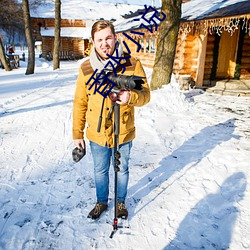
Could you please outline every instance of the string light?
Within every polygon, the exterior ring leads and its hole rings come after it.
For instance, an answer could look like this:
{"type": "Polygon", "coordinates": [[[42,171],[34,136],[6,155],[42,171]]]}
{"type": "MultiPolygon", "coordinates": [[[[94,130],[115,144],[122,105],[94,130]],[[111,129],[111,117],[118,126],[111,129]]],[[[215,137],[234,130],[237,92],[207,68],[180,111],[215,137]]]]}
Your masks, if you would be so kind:
{"type": "Polygon", "coordinates": [[[235,31],[239,29],[240,20],[242,19],[243,21],[242,28],[249,36],[250,34],[250,17],[248,16],[240,16],[242,17],[221,18],[207,20],[203,20],[198,22],[182,22],[180,25],[179,33],[182,34],[187,35],[192,32],[195,33],[199,33],[202,31],[205,36],[208,34],[212,34],[213,32],[217,32],[215,33],[220,36],[221,35],[223,31],[229,32],[231,36],[233,35],[235,31]]]}

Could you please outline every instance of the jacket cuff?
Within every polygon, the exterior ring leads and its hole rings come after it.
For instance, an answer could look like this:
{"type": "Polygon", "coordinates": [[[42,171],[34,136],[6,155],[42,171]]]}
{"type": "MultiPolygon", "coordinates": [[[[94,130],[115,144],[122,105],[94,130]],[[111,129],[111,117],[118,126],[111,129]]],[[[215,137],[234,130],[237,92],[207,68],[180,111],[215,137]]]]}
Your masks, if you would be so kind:
{"type": "Polygon", "coordinates": [[[82,132],[77,131],[73,131],[73,140],[82,139],[84,138],[84,133],[82,132]]]}

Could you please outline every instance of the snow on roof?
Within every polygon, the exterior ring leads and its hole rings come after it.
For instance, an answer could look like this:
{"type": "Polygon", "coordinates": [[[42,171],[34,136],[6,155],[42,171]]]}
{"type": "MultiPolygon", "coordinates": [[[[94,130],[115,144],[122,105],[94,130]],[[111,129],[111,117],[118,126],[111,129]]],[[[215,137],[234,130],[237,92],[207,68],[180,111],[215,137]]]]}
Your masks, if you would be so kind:
{"type": "Polygon", "coordinates": [[[149,5],[159,7],[162,5],[162,1],[160,0],[96,0],[99,2],[105,2],[109,1],[107,2],[118,3],[116,4],[120,3],[133,4],[142,5],[142,6],[146,4],[149,5]]]}
{"type": "MultiPolygon", "coordinates": [[[[139,17],[134,17],[126,19],[122,19],[122,18],[114,22],[115,30],[116,32],[120,32],[134,29],[139,28],[141,24],[143,24],[147,26],[150,24],[145,20],[149,19],[151,15],[153,14],[149,13],[145,15],[145,19],[133,20],[138,18],[139,17]]],[[[154,19],[157,24],[159,24],[160,21],[156,19],[154,19]]]]}
{"type": "MultiPolygon", "coordinates": [[[[250,0],[192,0],[182,4],[182,15],[181,17],[182,21],[191,21],[205,19],[213,19],[211,18],[230,16],[246,14],[250,14],[250,0]]],[[[153,15],[149,13],[145,16],[145,20],[141,19],[138,22],[133,20],[140,17],[140,15],[136,17],[134,16],[130,18],[124,19],[126,18],[121,18],[114,22],[116,32],[120,32],[134,29],[139,28],[142,23],[149,26],[149,22],[145,21],[153,15]]],[[[160,21],[154,18],[154,20],[158,25],[160,21]]],[[[160,8],[156,9],[160,12],[160,8]]]]}
{"type": "Polygon", "coordinates": [[[248,0],[203,0],[205,1],[197,0],[190,0],[192,1],[182,4],[182,19],[186,21],[189,21],[205,19],[220,17],[238,15],[250,13],[250,1],[248,0]],[[224,11],[229,9],[233,10],[235,10],[230,12],[226,11],[224,11]],[[212,13],[214,13],[217,12],[217,15],[213,15],[212,13]]]}
{"type": "MultiPolygon", "coordinates": [[[[76,37],[84,39],[88,39],[90,38],[91,28],[77,27],[61,27],[61,37],[76,37]]],[[[42,36],[49,36],[53,37],[54,35],[54,28],[45,28],[47,29],[41,28],[41,32],[40,30],[42,36]]]]}
{"type": "MultiPolygon", "coordinates": [[[[110,20],[113,19],[117,19],[121,17],[121,15],[136,11],[137,9],[142,7],[141,5],[131,4],[119,4],[104,2],[100,3],[92,0],[84,0],[86,1],[78,0],[62,0],[61,9],[61,19],[69,19],[76,20],[74,19],[84,20],[96,20],[101,18],[110,20]]],[[[30,9],[31,17],[50,18],[54,18],[55,16],[54,9],[55,11],[55,5],[52,1],[48,1],[44,4],[43,4],[36,9],[30,9]]]]}

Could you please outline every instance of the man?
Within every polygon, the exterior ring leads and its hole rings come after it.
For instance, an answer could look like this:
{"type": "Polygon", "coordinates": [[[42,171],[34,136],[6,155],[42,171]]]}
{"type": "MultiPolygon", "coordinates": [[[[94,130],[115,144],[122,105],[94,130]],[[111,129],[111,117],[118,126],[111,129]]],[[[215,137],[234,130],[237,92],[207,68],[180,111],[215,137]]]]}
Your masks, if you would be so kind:
{"type": "MultiPolygon", "coordinates": [[[[95,87],[90,88],[94,81],[93,74],[96,69],[99,74],[105,66],[112,71],[114,69],[106,64],[110,61],[115,67],[117,74],[121,74],[124,66],[126,69],[123,75],[135,75],[144,77],[145,73],[140,62],[133,58],[120,60],[121,66],[107,56],[112,55],[121,57],[130,56],[123,51],[122,45],[118,41],[115,33],[113,24],[104,20],[95,22],[92,28],[91,35],[93,43],[93,49],[89,59],[82,64],[79,70],[73,106],[73,139],[76,147],[85,147],[84,135],[83,131],[87,122],[86,136],[90,142],[90,146],[94,164],[94,171],[97,202],[94,208],[89,213],[88,218],[97,219],[108,207],[109,183],[109,173],[110,163],[113,159],[114,145],[113,122],[114,114],[111,112],[112,108],[112,101],[108,97],[104,99],[103,118],[101,125],[100,132],[97,132],[98,123],[102,104],[104,97],[98,92],[95,93],[95,87]],[[109,117],[112,113],[111,120],[109,117]]],[[[150,98],[150,91],[145,77],[144,82],[141,90],[132,89],[130,90],[121,90],[118,94],[118,100],[116,101],[120,106],[120,123],[119,146],[119,151],[121,155],[118,175],[117,214],[118,218],[124,217],[127,218],[128,214],[125,204],[125,200],[127,193],[128,179],[129,175],[128,164],[132,142],[135,137],[134,116],[134,106],[142,106],[149,102],[150,98]]]]}

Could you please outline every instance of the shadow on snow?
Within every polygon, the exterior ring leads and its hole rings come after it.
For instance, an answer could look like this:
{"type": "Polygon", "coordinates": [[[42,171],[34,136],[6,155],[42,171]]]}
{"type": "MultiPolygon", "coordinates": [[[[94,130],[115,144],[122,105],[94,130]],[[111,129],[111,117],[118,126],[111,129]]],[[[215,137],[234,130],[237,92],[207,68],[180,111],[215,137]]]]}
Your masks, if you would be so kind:
{"type": "Polygon", "coordinates": [[[246,176],[241,171],[232,175],[225,180],[217,193],[207,195],[204,199],[197,203],[195,207],[191,209],[184,219],[181,223],[176,233],[176,237],[163,249],[166,250],[195,249],[229,249],[233,229],[239,210],[234,204],[243,199],[247,183],[246,176]]]}
{"type": "MultiPolygon", "coordinates": [[[[140,208],[135,213],[136,205],[132,206],[133,211],[130,210],[130,216],[132,217],[138,213],[150,203],[163,193],[169,187],[189,170],[197,165],[213,150],[219,145],[233,138],[239,139],[239,136],[234,135],[235,125],[235,119],[229,119],[227,121],[211,126],[205,128],[185,142],[170,155],[161,160],[158,167],[145,176],[134,185],[130,187],[128,191],[130,199],[136,203],[151,193],[156,194],[140,208]],[[185,168],[187,169],[180,176],[168,183],[166,183],[176,172],[180,171],[185,168]],[[158,188],[165,182],[164,188],[158,188]]],[[[231,204],[238,199],[242,197],[237,193],[245,191],[246,179],[242,173],[239,173],[226,180],[218,194],[209,195],[194,208],[189,213],[179,227],[176,239],[171,242],[169,246],[164,249],[177,249],[176,247],[181,241],[183,245],[181,249],[185,249],[190,245],[190,249],[198,245],[202,248],[202,244],[206,242],[217,249],[216,247],[227,247],[230,241],[231,229],[236,218],[237,209],[231,204]],[[221,203],[216,204],[217,200],[221,203]]]]}
{"type": "Polygon", "coordinates": [[[2,113],[0,113],[0,117],[6,117],[6,116],[18,114],[31,111],[39,110],[41,109],[53,107],[63,105],[70,103],[74,102],[72,101],[74,100],[67,100],[65,101],[57,102],[49,104],[40,105],[35,107],[26,108],[22,108],[17,110],[11,111],[6,111],[2,113]]]}
{"type": "MultiPolygon", "coordinates": [[[[188,166],[186,172],[191,168],[196,167],[199,162],[209,154],[214,148],[222,143],[227,141],[233,138],[239,139],[239,136],[235,136],[233,133],[235,128],[235,119],[230,119],[226,121],[212,126],[210,126],[205,128],[185,142],[179,148],[172,152],[172,154],[162,159],[160,163],[158,168],[149,173],[140,180],[134,185],[129,188],[128,192],[130,197],[133,197],[134,200],[139,200],[143,197],[148,195],[171,177],[175,173],[188,166]]],[[[155,199],[169,187],[174,182],[170,183],[163,189],[152,199],[136,212],[137,214],[144,207],[149,203],[155,199]]]]}

